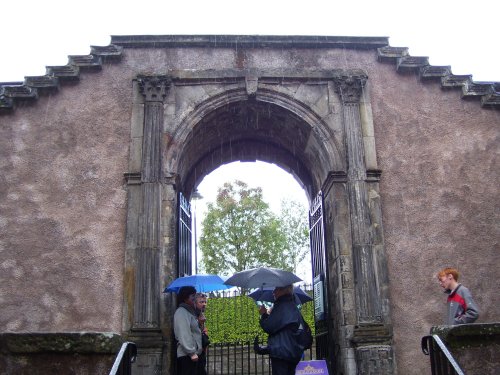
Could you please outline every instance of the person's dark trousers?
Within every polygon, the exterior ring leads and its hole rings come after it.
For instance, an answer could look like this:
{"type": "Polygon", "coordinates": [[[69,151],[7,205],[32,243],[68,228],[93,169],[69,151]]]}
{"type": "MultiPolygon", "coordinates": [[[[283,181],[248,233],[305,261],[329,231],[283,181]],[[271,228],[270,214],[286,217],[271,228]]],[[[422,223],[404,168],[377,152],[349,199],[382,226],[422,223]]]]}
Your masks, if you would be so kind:
{"type": "Polygon", "coordinates": [[[207,358],[205,349],[200,355],[199,357],[198,364],[198,375],[207,375],[206,364],[207,358]]]}
{"type": "Polygon", "coordinates": [[[177,358],[177,375],[198,375],[198,362],[193,362],[189,356],[183,356],[177,358]]]}
{"type": "Polygon", "coordinates": [[[296,365],[297,367],[298,362],[293,362],[273,357],[271,357],[271,361],[272,375],[295,375],[296,365]]]}

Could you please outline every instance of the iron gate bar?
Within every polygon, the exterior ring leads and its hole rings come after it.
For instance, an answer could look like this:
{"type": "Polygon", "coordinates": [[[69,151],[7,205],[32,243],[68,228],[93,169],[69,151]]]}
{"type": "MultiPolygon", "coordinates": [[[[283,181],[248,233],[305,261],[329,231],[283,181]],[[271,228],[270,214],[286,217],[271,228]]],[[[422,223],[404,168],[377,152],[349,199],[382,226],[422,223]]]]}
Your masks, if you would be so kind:
{"type": "Polygon", "coordinates": [[[313,280],[317,280],[318,277],[323,279],[322,291],[322,295],[318,296],[316,292],[316,288],[314,288],[314,304],[316,305],[318,298],[323,298],[323,313],[317,317],[315,311],[315,331],[316,353],[316,359],[326,359],[330,370],[334,368],[333,363],[334,359],[333,352],[333,346],[330,342],[330,334],[332,331],[332,323],[328,292],[329,283],[328,268],[328,255],[326,249],[326,243],[324,229],[324,208],[322,191],[319,191],[311,205],[309,212],[309,227],[310,239],[311,257],[313,268],[313,280]]]}
{"type": "Polygon", "coordinates": [[[179,251],[178,260],[178,276],[191,275],[192,273],[192,254],[191,256],[192,247],[191,214],[191,209],[189,201],[184,196],[181,191],[179,194],[179,240],[178,247],[179,251]]]}

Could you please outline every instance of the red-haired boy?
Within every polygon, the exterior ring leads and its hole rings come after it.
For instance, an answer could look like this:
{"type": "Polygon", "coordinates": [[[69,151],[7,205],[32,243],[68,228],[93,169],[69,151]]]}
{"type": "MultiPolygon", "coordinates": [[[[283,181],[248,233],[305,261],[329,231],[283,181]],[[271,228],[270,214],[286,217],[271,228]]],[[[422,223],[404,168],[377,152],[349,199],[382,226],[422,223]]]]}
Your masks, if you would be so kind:
{"type": "Polygon", "coordinates": [[[479,313],[478,307],[474,301],[470,292],[466,287],[458,283],[459,274],[456,268],[443,268],[437,275],[440,284],[448,295],[447,302],[447,312],[445,322],[448,325],[454,325],[472,323],[477,320],[479,313]]]}

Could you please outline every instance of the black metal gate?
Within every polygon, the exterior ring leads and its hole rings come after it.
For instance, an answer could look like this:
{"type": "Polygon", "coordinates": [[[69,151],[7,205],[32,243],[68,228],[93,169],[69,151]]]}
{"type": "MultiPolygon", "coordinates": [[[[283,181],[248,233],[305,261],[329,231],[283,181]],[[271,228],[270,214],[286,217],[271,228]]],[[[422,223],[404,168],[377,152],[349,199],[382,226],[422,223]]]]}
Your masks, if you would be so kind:
{"type": "Polygon", "coordinates": [[[321,190],[310,207],[309,217],[310,231],[311,261],[312,261],[313,277],[314,305],[316,353],[316,359],[326,359],[331,370],[332,367],[331,359],[332,357],[332,346],[330,342],[331,319],[329,318],[328,287],[328,262],[325,241],[323,213],[323,196],[321,190]]]}
{"type": "Polygon", "coordinates": [[[179,227],[178,242],[178,276],[191,275],[192,273],[192,242],[191,219],[191,210],[189,201],[185,198],[183,194],[179,192],[179,222],[178,229],[179,227]]]}
{"type": "MultiPolygon", "coordinates": [[[[191,219],[191,210],[189,202],[180,191],[179,195],[178,214],[178,253],[177,264],[178,276],[192,275],[192,242],[191,219]]],[[[174,343],[171,354],[172,358],[176,358],[176,342],[172,331],[172,342],[174,343]]],[[[179,375],[177,371],[177,362],[174,360],[172,364],[172,369],[174,374],[179,375]]]]}
{"type": "MultiPolygon", "coordinates": [[[[252,375],[271,375],[269,355],[258,355],[254,352],[252,339],[238,342],[222,342],[210,344],[207,354],[207,371],[209,375],[227,375],[231,374],[252,375]]],[[[179,192],[178,255],[178,272],[179,276],[192,274],[192,236],[191,223],[192,219],[190,203],[183,194],[179,192]]],[[[324,247],[324,241],[322,207],[322,197],[320,193],[311,208],[310,213],[311,258],[313,265],[313,275],[325,281],[327,273],[326,258],[324,247]]],[[[324,330],[326,320],[319,320],[315,319],[316,330],[314,347],[304,353],[304,360],[328,358],[328,329],[324,330]],[[318,323],[321,328],[318,332],[318,323]]],[[[317,310],[317,297],[320,283],[315,282],[314,287],[315,302],[313,307],[312,302],[303,306],[304,309],[312,309],[317,310]]],[[[216,295],[211,295],[209,299],[218,298],[231,298],[228,292],[216,295]]],[[[254,305],[250,312],[246,312],[245,317],[238,317],[247,321],[251,320],[250,315],[256,311],[254,305]]],[[[216,320],[212,316],[209,320],[207,311],[207,326],[216,320]]],[[[326,296],[326,282],[322,293],[326,296]]],[[[212,327],[208,335],[216,328],[212,327]]],[[[211,302],[206,310],[210,310],[211,302]]],[[[327,319],[325,314],[321,319],[327,319]]]]}

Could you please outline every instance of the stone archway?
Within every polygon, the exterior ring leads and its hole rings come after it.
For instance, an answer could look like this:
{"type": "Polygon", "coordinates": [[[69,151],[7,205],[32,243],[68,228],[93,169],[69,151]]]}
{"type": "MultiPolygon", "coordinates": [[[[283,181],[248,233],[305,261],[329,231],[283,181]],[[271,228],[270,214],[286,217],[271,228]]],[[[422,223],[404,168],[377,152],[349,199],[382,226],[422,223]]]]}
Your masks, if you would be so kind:
{"type": "Polygon", "coordinates": [[[332,306],[330,316],[331,342],[335,343],[335,371],[340,374],[368,373],[376,362],[377,373],[392,374],[394,367],[384,254],[376,161],[369,102],[362,94],[367,77],[361,71],[273,72],[225,71],[175,72],[165,76],[140,76],[135,82],[138,94],[134,105],[138,132],[135,141],[141,143],[141,154],[137,153],[135,163],[141,163],[141,174],[129,174],[129,208],[127,262],[131,286],[126,292],[124,326],[152,365],[144,366],[144,375],[154,367],[168,373],[171,351],[162,338],[170,338],[173,302],[167,298],[160,304],[160,284],[176,277],[176,239],[177,208],[179,192],[189,196],[202,178],[220,165],[236,160],[249,161],[260,160],[276,164],[294,175],[312,200],[321,190],[325,204],[325,237],[329,261],[328,302],[332,306]]]}

